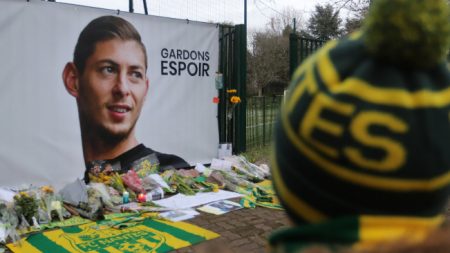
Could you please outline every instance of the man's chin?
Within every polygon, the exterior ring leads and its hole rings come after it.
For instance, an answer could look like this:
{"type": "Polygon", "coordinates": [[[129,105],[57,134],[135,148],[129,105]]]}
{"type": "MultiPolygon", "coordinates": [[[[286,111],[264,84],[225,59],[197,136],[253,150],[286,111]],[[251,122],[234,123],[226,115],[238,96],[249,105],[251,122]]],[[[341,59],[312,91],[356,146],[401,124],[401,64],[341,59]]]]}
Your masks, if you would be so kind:
{"type": "Polygon", "coordinates": [[[128,138],[131,134],[133,127],[128,127],[130,128],[121,128],[123,129],[115,128],[104,128],[99,131],[99,133],[103,140],[110,143],[117,143],[122,141],[128,138]]]}

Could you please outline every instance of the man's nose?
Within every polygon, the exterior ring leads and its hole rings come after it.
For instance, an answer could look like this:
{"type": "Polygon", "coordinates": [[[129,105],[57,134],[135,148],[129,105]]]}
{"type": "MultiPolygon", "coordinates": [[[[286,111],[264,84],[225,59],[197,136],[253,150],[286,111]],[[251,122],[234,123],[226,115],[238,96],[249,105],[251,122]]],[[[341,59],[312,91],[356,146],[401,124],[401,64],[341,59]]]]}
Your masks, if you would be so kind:
{"type": "Polygon", "coordinates": [[[130,89],[128,77],[126,72],[125,71],[121,71],[117,76],[117,78],[116,83],[113,89],[113,94],[120,97],[126,96],[130,94],[130,89]]]}

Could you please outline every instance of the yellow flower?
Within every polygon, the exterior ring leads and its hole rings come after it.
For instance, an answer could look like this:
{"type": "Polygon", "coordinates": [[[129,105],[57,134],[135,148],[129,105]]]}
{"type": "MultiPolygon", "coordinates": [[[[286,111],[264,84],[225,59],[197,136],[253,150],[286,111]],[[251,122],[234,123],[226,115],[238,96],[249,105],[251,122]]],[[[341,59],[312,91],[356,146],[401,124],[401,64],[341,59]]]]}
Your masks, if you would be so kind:
{"type": "Polygon", "coordinates": [[[41,191],[43,191],[45,193],[53,193],[54,191],[54,189],[50,186],[43,186],[42,188],[41,186],[41,191]]]}
{"type": "Polygon", "coordinates": [[[29,197],[28,193],[24,192],[26,191],[22,191],[20,192],[19,193],[19,197],[29,197]]]}
{"type": "Polygon", "coordinates": [[[232,96],[230,99],[230,101],[232,104],[236,104],[241,102],[241,101],[240,97],[236,96],[232,96]]]}
{"type": "Polygon", "coordinates": [[[227,93],[237,93],[237,90],[235,89],[231,89],[227,90],[227,93]]]}

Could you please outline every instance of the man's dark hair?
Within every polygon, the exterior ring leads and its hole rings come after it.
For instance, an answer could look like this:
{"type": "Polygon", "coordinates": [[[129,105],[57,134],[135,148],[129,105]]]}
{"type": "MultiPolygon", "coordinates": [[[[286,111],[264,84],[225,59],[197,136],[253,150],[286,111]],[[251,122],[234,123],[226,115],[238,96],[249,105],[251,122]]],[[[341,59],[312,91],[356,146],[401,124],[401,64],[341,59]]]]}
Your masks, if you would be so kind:
{"type": "Polygon", "coordinates": [[[124,19],[114,16],[102,16],[91,21],[81,32],[76,45],[74,53],[74,63],[80,74],[84,72],[86,61],[93,53],[97,43],[113,39],[130,40],[138,42],[142,48],[145,58],[145,66],[147,69],[147,55],[145,47],[141,40],[141,36],[140,35],[133,25],[124,19]]]}

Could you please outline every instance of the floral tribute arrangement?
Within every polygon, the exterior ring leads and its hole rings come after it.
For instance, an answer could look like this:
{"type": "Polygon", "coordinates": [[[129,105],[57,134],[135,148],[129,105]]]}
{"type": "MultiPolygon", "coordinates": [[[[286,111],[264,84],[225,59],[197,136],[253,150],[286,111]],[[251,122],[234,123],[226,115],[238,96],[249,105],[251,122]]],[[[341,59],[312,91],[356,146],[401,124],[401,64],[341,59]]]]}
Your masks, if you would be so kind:
{"type": "Polygon", "coordinates": [[[79,225],[94,221],[109,219],[110,215],[141,214],[156,214],[151,217],[157,219],[162,219],[157,213],[161,211],[170,211],[170,209],[156,205],[154,201],[180,192],[185,195],[194,195],[199,192],[217,192],[220,188],[245,194],[251,193],[256,188],[259,192],[265,190],[256,184],[269,176],[269,172],[249,163],[242,157],[229,157],[229,161],[234,164],[230,169],[226,170],[214,168],[206,168],[200,172],[195,169],[184,170],[186,169],[159,171],[159,164],[155,164],[151,159],[144,159],[124,174],[114,170],[110,164],[100,161],[94,162],[88,174],[91,182],[86,185],[80,178],[57,192],[50,186],[44,186],[39,188],[32,186],[25,189],[14,189],[15,194],[11,202],[3,201],[0,197],[0,251],[3,243],[14,243],[19,244],[21,238],[31,233],[46,230],[50,228],[79,225]]]}
{"type": "Polygon", "coordinates": [[[8,238],[11,242],[16,242],[20,239],[20,235],[38,231],[47,224],[58,221],[61,222],[66,218],[72,216],[64,209],[62,200],[60,196],[56,194],[51,186],[44,186],[40,188],[34,187],[18,190],[16,194],[10,202],[0,200],[0,236],[0,243],[5,243],[8,238]]]}

